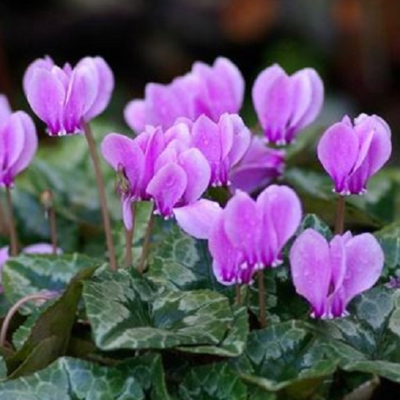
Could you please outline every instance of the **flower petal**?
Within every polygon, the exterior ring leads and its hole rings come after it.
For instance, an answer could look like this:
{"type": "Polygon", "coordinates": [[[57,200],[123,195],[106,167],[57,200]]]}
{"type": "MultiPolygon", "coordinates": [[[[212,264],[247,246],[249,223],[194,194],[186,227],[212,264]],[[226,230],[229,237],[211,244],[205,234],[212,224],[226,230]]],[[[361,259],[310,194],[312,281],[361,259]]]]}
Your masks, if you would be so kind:
{"type": "Polygon", "coordinates": [[[176,164],[171,163],[166,165],[158,171],[150,181],[146,189],[147,193],[152,196],[155,201],[157,210],[159,213],[165,217],[170,217],[173,213],[173,209],[177,204],[185,192],[187,184],[187,177],[183,168],[176,164]]]}
{"type": "MultiPolygon", "coordinates": [[[[53,247],[51,244],[43,243],[37,243],[39,244],[35,244],[27,246],[23,248],[22,252],[28,254],[52,254],[53,252],[53,247]]],[[[62,249],[58,248],[57,249],[57,254],[61,254],[63,253],[62,249]]]]}
{"type": "Polygon", "coordinates": [[[346,273],[342,285],[342,290],[334,300],[333,307],[334,316],[343,316],[347,305],[354,297],[370,288],[376,283],[380,276],[383,268],[384,260],[384,255],[381,247],[373,235],[366,233],[355,236],[347,242],[345,246],[346,256],[346,273]]]}
{"type": "Polygon", "coordinates": [[[147,109],[145,100],[133,100],[129,102],[126,106],[124,110],[124,117],[125,121],[130,128],[138,134],[144,130],[146,124],[151,123],[148,120],[147,109]]]}
{"type": "Polygon", "coordinates": [[[233,197],[228,202],[224,211],[224,225],[226,234],[233,246],[242,252],[247,263],[254,266],[258,261],[257,255],[262,231],[262,220],[260,211],[255,202],[247,193],[238,190],[233,197]]]}
{"type": "Polygon", "coordinates": [[[48,70],[41,68],[32,71],[31,76],[27,83],[26,91],[27,99],[32,109],[39,118],[47,124],[50,134],[57,135],[61,133],[62,128],[60,123],[60,119],[64,104],[66,94],[63,84],[48,70]]]}
{"type": "Polygon", "coordinates": [[[189,204],[199,199],[201,195],[205,192],[210,182],[211,174],[211,169],[204,155],[196,148],[192,148],[182,152],[179,156],[179,164],[184,170],[187,176],[187,184],[183,198],[185,203],[189,204]]]}
{"type": "Polygon", "coordinates": [[[87,57],[80,61],[79,65],[86,62],[86,60],[93,64],[93,69],[97,70],[97,91],[95,99],[90,108],[86,112],[84,116],[84,120],[88,121],[102,113],[109,103],[114,86],[114,77],[112,72],[109,66],[102,57],[87,57]]]}
{"type": "Polygon", "coordinates": [[[312,306],[313,310],[313,316],[319,318],[324,316],[331,275],[329,256],[329,247],[327,242],[324,237],[317,232],[311,229],[306,229],[295,241],[292,246],[290,252],[290,259],[291,273],[294,285],[298,294],[306,298],[312,306]]]}
{"type": "Polygon", "coordinates": [[[178,224],[185,232],[194,237],[200,239],[208,239],[212,227],[222,210],[218,203],[205,199],[201,199],[193,203],[182,207],[174,208],[173,212],[178,224]]]}
{"type": "Polygon", "coordinates": [[[1,94],[0,95],[0,128],[5,123],[7,119],[11,116],[12,112],[10,105],[6,96],[1,94]]]}
{"type": "Polygon", "coordinates": [[[331,177],[334,182],[335,190],[340,193],[346,190],[345,181],[354,166],[357,159],[359,147],[359,142],[358,137],[350,126],[344,122],[340,122],[331,126],[323,135],[319,142],[317,151],[319,159],[324,168],[331,177]]]}

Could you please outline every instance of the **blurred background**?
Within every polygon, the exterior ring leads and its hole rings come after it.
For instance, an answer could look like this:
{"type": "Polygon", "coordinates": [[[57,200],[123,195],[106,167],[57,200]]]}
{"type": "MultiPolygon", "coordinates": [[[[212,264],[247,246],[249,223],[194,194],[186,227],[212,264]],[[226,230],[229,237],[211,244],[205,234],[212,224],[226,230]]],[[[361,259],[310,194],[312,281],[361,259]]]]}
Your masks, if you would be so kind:
{"type": "Polygon", "coordinates": [[[319,120],[321,126],[340,120],[344,113],[354,116],[361,112],[375,113],[385,118],[392,128],[395,146],[400,147],[397,137],[400,127],[400,2],[395,0],[43,0],[0,0],[0,90],[9,96],[15,108],[29,109],[21,93],[21,80],[26,66],[36,58],[49,54],[59,65],[67,61],[74,63],[85,55],[102,55],[115,72],[117,86],[108,115],[123,125],[122,110],[127,100],[142,96],[145,84],[150,81],[167,82],[190,69],[193,61],[200,60],[210,63],[219,55],[227,56],[238,65],[245,77],[247,84],[247,100],[243,110],[248,123],[256,122],[249,98],[253,81],[262,69],[274,62],[280,63],[289,73],[306,66],[316,68],[324,80],[327,94],[323,112],[319,120]]]}

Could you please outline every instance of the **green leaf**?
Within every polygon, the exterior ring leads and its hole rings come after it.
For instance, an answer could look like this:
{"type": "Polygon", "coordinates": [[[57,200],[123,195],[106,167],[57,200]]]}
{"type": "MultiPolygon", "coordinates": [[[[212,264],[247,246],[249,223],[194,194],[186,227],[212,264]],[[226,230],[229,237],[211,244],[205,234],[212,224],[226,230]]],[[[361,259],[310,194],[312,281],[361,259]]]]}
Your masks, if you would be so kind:
{"type": "Polygon", "coordinates": [[[232,371],[227,363],[217,363],[210,365],[192,368],[185,377],[180,387],[180,398],[187,400],[247,400],[247,388],[238,375],[232,371]]]}
{"type": "MultiPolygon", "coordinates": [[[[9,259],[4,266],[2,280],[5,296],[12,305],[20,299],[30,294],[38,293],[43,290],[59,291],[63,291],[71,280],[77,273],[90,267],[98,266],[102,263],[99,260],[90,258],[84,255],[75,253],[71,255],[62,255],[58,256],[48,255],[19,255],[18,257],[9,259]]],[[[30,313],[34,307],[28,303],[19,309],[21,313],[30,313]]]]}
{"type": "Polygon", "coordinates": [[[400,383],[400,290],[393,290],[380,287],[371,290],[356,298],[349,308],[350,317],[327,321],[320,321],[319,325],[322,333],[326,336],[328,350],[333,357],[340,361],[340,367],[348,371],[356,371],[375,374],[400,383]]]}
{"type": "Polygon", "coordinates": [[[106,272],[94,277],[85,283],[83,296],[85,302],[87,315],[93,329],[93,333],[96,344],[103,350],[122,349],[165,348],[193,345],[218,345],[226,335],[233,320],[233,314],[227,299],[221,295],[207,290],[203,290],[183,292],[163,289],[157,291],[155,286],[145,279],[136,274],[130,275],[127,271],[121,270],[114,273],[106,272]]]}
{"type": "Polygon", "coordinates": [[[74,323],[79,302],[81,297],[82,287],[82,281],[86,279],[94,272],[95,268],[91,268],[80,272],[71,282],[62,296],[52,305],[48,308],[40,315],[29,336],[20,350],[6,360],[8,371],[11,377],[15,378],[23,375],[27,375],[37,370],[45,367],[59,357],[65,354],[70,337],[72,327],[74,323]]]}
{"type": "Polygon", "coordinates": [[[216,346],[198,346],[181,348],[182,351],[193,353],[209,354],[226,357],[236,357],[242,354],[245,349],[248,333],[249,332],[247,308],[243,307],[236,307],[233,311],[233,316],[234,318],[226,336],[221,343],[216,346]]]}
{"type": "Polygon", "coordinates": [[[296,233],[296,236],[298,236],[307,229],[309,228],[313,229],[318,232],[322,235],[328,240],[330,241],[333,236],[333,234],[329,226],[315,214],[308,214],[304,216],[304,217],[299,228],[296,233]]]}
{"type": "Polygon", "coordinates": [[[211,266],[211,256],[208,251],[207,242],[203,240],[197,240],[184,233],[178,226],[174,225],[165,239],[156,247],[152,249],[149,265],[149,270],[146,276],[151,280],[157,283],[160,283],[172,290],[180,290],[209,289],[221,291],[227,291],[226,287],[219,284],[214,277],[211,266]]]}
{"type": "Polygon", "coordinates": [[[246,351],[235,363],[235,367],[245,381],[267,391],[281,391],[291,396],[295,393],[295,398],[300,399],[308,398],[317,391],[324,379],[332,374],[336,368],[336,362],[328,357],[321,343],[309,325],[298,321],[291,321],[273,325],[265,329],[252,332],[249,336],[246,351]]]}
{"type": "Polygon", "coordinates": [[[151,400],[170,400],[170,396],[167,390],[164,373],[161,356],[158,354],[148,353],[148,354],[130,359],[118,366],[118,370],[122,371],[127,376],[133,376],[146,393],[150,393],[151,400]]]}
{"type": "Polygon", "coordinates": [[[79,360],[64,357],[59,359],[44,370],[37,372],[30,376],[16,379],[11,381],[0,383],[0,396],[2,400],[76,400],[80,399],[113,400],[144,400],[145,396],[137,380],[132,376],[117,368],[113,368],[105,367],[79,360]]]}

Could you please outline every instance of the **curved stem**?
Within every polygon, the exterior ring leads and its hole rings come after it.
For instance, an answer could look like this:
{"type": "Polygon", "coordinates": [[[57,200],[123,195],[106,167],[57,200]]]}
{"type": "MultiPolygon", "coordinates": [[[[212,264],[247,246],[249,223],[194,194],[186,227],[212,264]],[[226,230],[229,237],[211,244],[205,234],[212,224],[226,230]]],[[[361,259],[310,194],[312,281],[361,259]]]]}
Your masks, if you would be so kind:
{"type": "Polygon", "coordinates": [[[55,292],[44,292],[38,293],[28,295],[22,298],[13,305],[9,310],[3,322],[0,333],[0,347],[4,347],[7,334],[8,330],[11,320],[20,307],[26,303],[33,300],[48,300],[59,296],[59,293],[55,292]]]}
{"type": "Polygon", "coordinates": [[[335,220],[335,234],[339,234],[339,235],[343,234],[344,228],[344,224],[345,204],[345,197],[340,195],[338,199],[337,204],[335,220]]]}
{"type": "Polygon", "coordinates": [[[6,221],[3,204],[0,198],[0,234],[2,234],[7,235],[9,231],[8,228],[7,219],[6,221]]]}
{"type": "Polygon", "coordinates": [[[7,205],[9,217],[9,230],[10,238],[11,250],[10,254],[14,257],[17,256],[18,252],[18,241],[16,229],[15,224],[15,219],[14,214],[11,194],[11,190],[9,186],[6,186],[6,193],[7,205]]]}
{"type": "Polygon", "coordinates": [[[258,287],[258,291],[259,313],[259,320],[261,328],[265,328],[266,326],[266,312],[265,307],[266,309],[265,300],[265,295],[264,278],[264,274],[263,270],[258,270],[257,273],[258,287]]]}
{"type": "Polygon", "coordinates": [[[139,273],[143,273],[145,268],[145,263],[147,256],[148,253],[151,236],[153,224],[154,216],[152,211],[148,223],[147,228],[145,234],[143,244],[141,256],[138,269],[139,273]]]}
{"type": "Polygon", "coordinates": [[[49,224],[51,237],[52,247],[52,254],[55,255],[57,254],[58,246],[57,228],[56,223],[56,217],[54,205],[53,196],[51,190],[45,190],[41,195],[41,201],[43,205],[45,210],[46,216],[49,220],[49,224]]]}
{"type": "Polygon", "coordinates": [[[128,230],[130,229],[125,228],[125,258],[124,262],[126,267],[128,267],[132,266],[133,262],[132,241],[133,241],[134,233],[134,229],[135,213],[136,209],[135,202],[131,204],[133,219],[132,229],[128,230]]]}
{"type": "Polygon", "coordinates": [[[89,123],[83,122],[84,131],[93,165],[95,172],[96,179],[97,183],[102,216],[105,233],[108,252],[109,256],[110,268],[113,272],[117,270],[115,250],[112,238],[111,226],[107,203],[103,178],[101,173],[100,164],[95,142],[93,136],[89,123]]]}
{"type": "Polygon", "coordinates": [[[240,284],[236,284],[235,287],[235,304],[239,306],[241,306],[242,301],[241,296],[241,286],[240,284]]]}

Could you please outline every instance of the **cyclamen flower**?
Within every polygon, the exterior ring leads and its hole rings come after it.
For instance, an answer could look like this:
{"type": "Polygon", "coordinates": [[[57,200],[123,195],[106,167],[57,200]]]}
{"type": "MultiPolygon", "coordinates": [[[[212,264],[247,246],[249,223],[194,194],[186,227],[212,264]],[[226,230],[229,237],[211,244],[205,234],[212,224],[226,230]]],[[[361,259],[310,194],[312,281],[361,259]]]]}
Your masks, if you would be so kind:
{"type": "Polygon", "coordinates": [[[88,121],[103,112],[109,102],[114,85],[114,80],[112,72],[102,57],[85,57],[73,68],[67,63],[61,68],[56,66],[50,56],[33,62],[26,70],[23,81],[24,92],[32,109],[39,118],[47,124],[47,133],[52,136],[83,133],[83,122],[88,121]]]}
{"type": "Polygon", "coordinates": [[[221,57],[214,62],[212,67],[200,62],[195,63],[191,72],[181,77],[177,78],[167,85],[152,83],[147,84],[145,91],[145,98],[140,100],[134,100],[128,103],[124,113],[126,122],[134,131],[139,132],[143,131],[147,125],[160,126],[164,129],[171,127],[178,118],[187,118],[192,121],[204,114],[217,123],[222,113],[237,113],[241,107],[244,95],[244,80],[238,68],[228,59],[221,57]]]}
{"type": "Polygon", "coordinates": [[[24,111],[19,111],[12,113],[7,100],[4,96],[0,96],[0,186],[11,187],[14,182],[14,178],[27,167],[32,160],[37,150],[38,142],[35,126],[31,118],[24,111]]]}
{"type": "Polygon", "coordinates": [[[282,263],[281,252],[284,246],[299,226],[302,214],[300,200],[293,190],[285,186],[272,185],[267,188],[254,200],[246,193],[238,190],[223,210],[211,202],[205,200],[179,209],[176,214],[177,222],[187,233],[198,238],[207,238],[210,252],[213,258],[213,270],[216,277],[219,282],[226,285],[236,284],[247,284],[251,282],[255,271],[266,267],[274,267],[282,263]],[[198,224],[201,219],[208,222],[198,224]]]}
{"type": "Polygon", "coordinates": [[[288,144],[292,142],[300,130],[312,123],[318,115],[321,109],[323,103],[324,91],[323,84],[319,76],[315,70],[310,68],[303,69],[290,76],[277,64],[267,68],[259,74],[253,86],[252,93],[253,102],[260,124],[264,131],[265,135],[265,139],[269,142],[280,145],[288,144]]]}
{"type": "Polygon", "coordinates": [[[167,140],[160,128],[149,129],[134,139],[115,133],[107,135],[103,141],[101,147],[103,157],[119,174],[122,179],[118,187],[121,197],[124,223],[128,230],[132,228],[132,219],[131,202],[139,200],[147,200],[151,199],[155,201],[156,211],[165,217],[169,217],[173,215],[174,208],[196,202],[209,185],[211,171],[207,161],[203,155],[198,149],[188,146],[188,142],[178,140],[172,136],[167,140]]]}
{"type": "Polygon", "coordinates": [[[233,192],[237,189],[250,193],[258,189],[265,188],[273,179],[281,176],[284,169],[284,159],[285,153],[284,151],[267,147],[263,141],[259,137],[254,136],[248,149],[243,158],[231,170],[229,174],[229,180],[231,183],[231,189],[233,192]]]}
{"type": "Polygon", "coordinates": [[[306,229],[295,241],[290,252],[290,261],[293,281],[297,292],[308,300],[312,307],[312,316],[316,318],[325,318],[342,317],[347,314],[346,308],[350,301],[356,296],[372,287],[378,279],[382,271],[384,260],[383,251],[374,236],[368,233],[352,236],[349,231],[342,235],[336,235],[329,243],[322,235],[311,229],[306,229]]]}
{"type": "Polygon", "coordinates": [[[368,179],[374,174],[386,163],[390,156],[392,150],[390,129],[386,122],[381,118],[375,115],[369,116],[362,114],[355,119],[353,125],[349,117],[345,116],[342,121],[331,126],[323,135],[318,145],[318,157],[321,163],[334,182],[334,190],[341,195],[357,194],[361,194],[365,192],[368,179]]]}
{"type": "Polygon", "coordinates": [[[222,186],[230,184],[229,177],[230,171],[243,157],[250,146],[251,138],[251,132],[244,124],[241,118],[236,114],[223,114],[217,124],[204,115],[198,118],[191,126],[191,141],[192,145],[200,150],[209,162],[211,169],[211,175],[210,184],[213,186],[222,186]]]}

